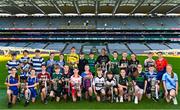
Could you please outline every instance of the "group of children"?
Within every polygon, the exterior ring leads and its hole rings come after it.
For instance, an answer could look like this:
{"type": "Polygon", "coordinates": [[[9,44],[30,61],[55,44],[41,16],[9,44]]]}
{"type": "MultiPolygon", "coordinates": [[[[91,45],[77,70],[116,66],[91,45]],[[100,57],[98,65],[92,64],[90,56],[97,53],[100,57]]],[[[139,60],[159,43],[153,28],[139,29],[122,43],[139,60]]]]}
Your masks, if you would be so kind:
{"type": "Polygon", "coordinates": [[[18,60],[16,58],[16,54],[12,54],[12,60],[7,62],[8,74],[5,84],[7,85],[8,107],[12,107],[12,105],[16,103],[16,100],[21,100],[23,97],[25,100],[25,106],[29,105],[30,101],[34,103],[38,96],[40,96],[42,103],[47,104],[48,100],[60,102],[61,98],[66,101],[70,100],[70,96],[73,102],[77,102],[83,98],[86,100],[92,101],[95,94],[95,96],[97,101],[121,102],[128,101],[133,101],[136,105],[141,100],[144,94],[149,98],[153,99],[154,101],[158,101],[160,97],[160,88],[162,88],[164,96],[167,102],[173,101],[176,106],[177,102],[176,96],[178,95],[178,79],[177,74],[173,72],[172,67],[163,57],[162,52],[158,52],[158,57],[157,61],[153,60],[153,53],[148,53],[148,58],[144,61],[144,65],[140,64],[139,59],[138,61],[135,54],[131,54],[131,58],[130,61],[127,57],[128,54],[125,52],[122,53],[122,57],[119,61],[118,52],[114,51],[112,54],[113,58],[111,58],[106,54],[106,50],[104,49],[101,50],[101,54],[95,59],[94,53],[90,53],[88,59],[86,59],[84,53],[76,54],[76,49],[72,46],[70,54],[67,55],[67,60],[64,59],[64,55],[60,53],[58,61],[54,60],[55,53],[50,53],[50,57],[48,61],[45,62],[43,57],[41,57],[39,49],[35,51],[35,55],[32,59],[28,55],[29,53],[26,49],[23,53],[24,56],[18,60]],[[164,85],[161,87],[160,85],[164,85]]]}

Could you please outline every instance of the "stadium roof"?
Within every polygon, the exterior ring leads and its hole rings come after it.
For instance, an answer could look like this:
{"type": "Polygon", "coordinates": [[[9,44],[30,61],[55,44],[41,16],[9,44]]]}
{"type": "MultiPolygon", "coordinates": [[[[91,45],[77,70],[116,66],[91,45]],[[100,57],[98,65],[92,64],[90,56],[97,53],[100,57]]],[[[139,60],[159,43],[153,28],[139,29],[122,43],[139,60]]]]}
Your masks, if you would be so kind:
{"type": "Polygon", "coordinates": [[[104,13],[114,15],[119,13],[130,14],[138,13],[151,14],[157,14],[155,13],[166,14],[173,13],[180,14],[180,0],[0,0],[0,13],[5,14],[9,14],[13,15],[18,14],[25,14],[29,15],[36,14],[46,14],[44,15],[53,14],[65,15],[68,14],[73,14],[77,15],[86,14],[98,15],[104,13]]]}

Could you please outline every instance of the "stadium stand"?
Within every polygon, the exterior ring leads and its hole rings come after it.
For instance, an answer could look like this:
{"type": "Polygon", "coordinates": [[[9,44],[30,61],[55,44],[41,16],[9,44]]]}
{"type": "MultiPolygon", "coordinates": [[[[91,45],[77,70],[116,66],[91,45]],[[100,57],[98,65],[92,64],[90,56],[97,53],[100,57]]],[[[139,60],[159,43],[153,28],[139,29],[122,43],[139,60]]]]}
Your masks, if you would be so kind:
{"type": "Polygon", "coordinates": [[[137,29],[141,30],[148,29],[146,30],[153,29],[165,29],[180,28],[179,17],[132,17],[128,16],[130,17],[112,17],[114,18],[108,17],[96,17],[92,18],[86,17],[71,17],[73,18],[65,17],[51,17],[53,18],[47,17],[21,17],[23,18],[15,17],[0,17],[0,28],[28,28],[39,29],[48,28],[67,29],[137,29]]]}

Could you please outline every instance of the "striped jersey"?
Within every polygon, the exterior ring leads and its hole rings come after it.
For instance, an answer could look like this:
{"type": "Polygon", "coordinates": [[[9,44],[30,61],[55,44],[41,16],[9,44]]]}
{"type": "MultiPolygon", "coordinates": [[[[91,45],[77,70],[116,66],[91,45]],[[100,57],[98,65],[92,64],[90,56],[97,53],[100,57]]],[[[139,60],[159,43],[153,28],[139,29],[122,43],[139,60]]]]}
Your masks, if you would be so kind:
{"type": "Polygon", "coordinates": [[[30,62],[30,57],[22,57],[19,59],[20,63],[30,62]]]}
{"type": "Polygon", "coordinates": [[[14,67],[18,69],[18,67],[20,63],[18,60],[9,60],[6,65],[8,69],[8,73],[10,74],[10,71],[12,67],[14,67]]]}
{"type": "Polygon", "coordinates": [[[36,73],[40,73],[42,71],[41,67],[44,63],[45,65],[44,58],[40,57],[33,57],[31,60],[32,66],[34,70],[35,68],[36,73]]]}

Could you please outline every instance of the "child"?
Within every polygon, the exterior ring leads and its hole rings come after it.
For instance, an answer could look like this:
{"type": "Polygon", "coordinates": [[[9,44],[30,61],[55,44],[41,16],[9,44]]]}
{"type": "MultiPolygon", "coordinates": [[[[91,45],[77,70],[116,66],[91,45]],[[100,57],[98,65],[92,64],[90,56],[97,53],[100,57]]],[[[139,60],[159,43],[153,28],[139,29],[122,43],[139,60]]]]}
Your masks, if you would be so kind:
{"type": "Polygon", "coordinates": [[[69,68],[68,64],[67,66],[66,64],[64,67],[64,72],[62,78],[63,76],[63,96],[66,103],[67,101],[68,96],[70,96],[70,80],[71,74],[69,68]]]}
{"type": "Polygon", "coordinates": [[[102,69],[104,75],[102,76],[105,76],[105,74],[108,70],[108,66],[106,65],[108,65],[110,60],[108,54],[107,56],[106,49],[104,48],[102,49],[101,50],[101,55],[99,55],[95,63],[97,65],[99,65],[102,69]]]}
{"type": "Polygon", "coordinates": [[[51,51],[50,56],[50,57],[48,61],[46,61],[46,64],[47,72],[50,73],[51,77],[54,71],[54,66],[56,63],[56,61],[54,59],[55,53],[52,53],[51,51]]]}
{"type": "Polygon", "coordinates": [[[34,103],[37,96],[37,93],[36,88],[38,85],[38,80],[36,76],[35,70],[33,68],[30,72],[31,74],[27,79],[27,84],[25,92],[24,91],[26,102],[25,100],[25,105],[23,106],[27,106],[28,105],[30,100],[32,100],[33,104],[34,103]]]}
{"type": "MultiPolygon", "coordinates": [[[[120,74],[116,77],[117,83],[117,89],[116,87],[115,92],[116,96],[117,96],[121,97],[120,98],[120,102],[123,102],[124,96],[128,89],[128,78],[126,77],[126,73],[125,69],[121,69],[120,72],[120,74]]],[[[116,101],[117,103],[119,101],[118,98],[118,97],[116,97],[116,101]]]]}
{"type": "Polygon", "coordinates": [[[155,62],[157,73],[157,80],[161,81],[162,79],[163,74],[166,73],[166,67],[168,63],[167,61],[163,56],[162,52],[161,52],[156,53],[158,54],[158,58],[155,62]]]}
{"type": "Polygon", "coordinates": [[[153,53],[151,52],[148,53],[148,57],[147,60],[146,58],[144,62],[145,72],[148,72],[149,70],[150,65],[151,66],[155,66],[155,60],[152,59],[153,55],[153,53]]]}
{"type": "Polygon", "coordinates": [[[128,56],[127,52],[122,52],[122,58],[119,63],[121,69],[125,69],[126,71],[127,74],[128,72],[129,60],[127,58],[127,54],[128,56]]]}
{"type": "Polygon", "coordinates": [[[173,72],[172,67],[171,65],[167,65],[166,67],[166,71],[167,71],[163,76],[162,78],[164,90],[165,90],[165,96],[166,100],[168,103],[172,100],[175,106],[176,105],[178,104],[176,97],[177,95],[178,97],[178,78],[177,74],[173,72]]]}
{"type": "Polygon", "coordinates": [[[102,69],[100,68],[97,69],[97,74],[98,74],[96,78],[94,78],[93,85],[93,89],[96,96],[97,101],[99,102],[102,101],[100,100],[105,101],[105,94],[106,96],[105,91],[105,80],[102,74],[103,74],[102,71],[102,69]]]}
{"type": "Polygon", "coordinates": [[[8,74],[12,73],[11,72],[11,68],[14,67],[18,69],[19,69],[20,63],[17,59],[16,61],[17,54],[16,56],[16,53],[12,53],[11,56],[12,57],[11,60],[8,61],[6,65],[6,66],[8,70],[8,74]]]}
{"type": "Polygon", "coordinates": [[[46,64],[45,63],[44,60],[45,59],[40,56],[41,54],[40,50],[35,50],[35,57],[32,58],[31,61],[33,69],[35,69],[37,74],[41,73],[42,71],[42,67],[41,69],[42,65],[46,64]]]}
{"type": "Polygon", "coordinates": [[[89,96],[89,101],[92,101],[92,96],[93,92],[92,87],[92,82],[93,76],[91,72],[90,71],[89,65],[85,65],[85,72],[82,73],[81,76],[83,80],[82,82],[83,84],[83,90],[85,93],[85,97],[87,100],[89,96]]]}
{"type": "Polygon", "coordinates": [[[113,53],[113,58],[111,60],[110,65],[110,69],[114,75],[118,74],[119,72],[119,64],[118,53],[119,52],[115,51],[113,53]]]}
{"type": "Polygon", "coordinates": [[[39,86],[41,98],[42,103],[47,104],[48,103],[47,99],[48,91],[50,84],[51,77],[49,73],[47,72],[46,71],[46,66],[44,65],[42,65],[41,69],[42,67],[41,71],[42,69],[42,72],[38,74],[39,83],[40,87],[39,86]]]}
{"type": "Polygon", "coordinates": [[[67,64],[68,64],[70,68],[70,72],[73,73],[73,69],[78,67],[79,59],[79,57],[77,53],[76,52],[76,48],[74,47],[72,47],[70,52],[71,53],[67,55],[67,64]]]}
{"type": "Polygon", "coordinates": [[[62,54],[60,54],[59,57],[59,61],[56,62],[56,64],[60,66],[61,71],[63,72],[63,69],[65,65],[64,55],[62,54]]]}
{"type": "Polygon", "coordinates": [[[79,72],[78,68],[74,68],[74,72],[73,70],[74,74],[71,76],[70,80],[72,92],[71,90],[72,94],[73,103],[74,102],[76,102],[78,98],[79,101],[81,97],[81,91],[82,77],[78,74],[79,72]]]}
{"type": "Polygon", "coordinates": [[[158,86],[159,81],[157,79],[157,74],[158,73],[154,72],[154,68],[155,69],[153,65],[151,66],[149,66],[149,71],[150,72],[146,73],[147,81],[147,85],[146,94],[148,98],[151,98],[155,101],[157,101],[159,98],[158,94],[159,90],[159,84],[158,86]]]}
{"type": "Polygon", "coordinates": [[[60,70],[60,67],[59,66],[55,66],[54,70],[56,71],[52,74],[52,81],[51,79],[52,84],[52,88],[50,89],[52,89],[50,93],[50,97],[52,97],[52,99],[56,98],[56,101],[59,102],[60,100],[60,99],[63,89],[62,72],[61,74],[60,70]]]}
{"type": "Polygon", "coordinates": [[[94,57],[94,53],[90,52],[88,60],[89,68],[90,66],[90,70],[92,73],[94,77],[95,75],[95,63],[96,61],[94,57]]]}
{"type": "Polygon", "coordinates": [[[133,74],[132,78],[135,91],[135,96],[134,103],[137,104],[138,104],[138,101],[141,101],[143,94],[146,93],[147,81],[146,75],[145,74],[142,70],[142,65],[140,64],[137,65],[137,70],[134,71],[133,74]]]}
{"type": "Polygon", "coordinates": [[[16,74],[17,70],[15,67],[12,67],[10,71],[10,74],[7,76],[5,84],[7,86],[7,90],[8,102],[8,108],[11,108],[13,103],[14,105],[16,102],[16,101],[18,94],[18,89],[20,82],[18,75],[16,74]]]}
{"type": "Polygon", "coordinates": [[[85,65],[89,64],[88,63],[88,62],[85,58],[84,52],[83,54],[81,51],[80,56],[78,67],[79,69],[79,73],[80,75],[83,71],[84,72],[85,65]]]}
{"type": "Polygon", "coordinates": [[[112,103],[113,103],[114,97],[114,88],[116,84],[116,82],[114,78],[114,76],[112,72],[107,72],[106,76],[107,74],[105,84],[106,89],[105,87],[107,99],[108,100],[112,103]]]}
{"type": "Polygon", "coordinates": [[[128,63],[129,67],[129,76],[131,76],[133,72],[137,67],[138,63],[139,65],[139,59],[138,61],[135,54],[131,54],[131,59],[129,61],[129,65],[128,63]]]}

